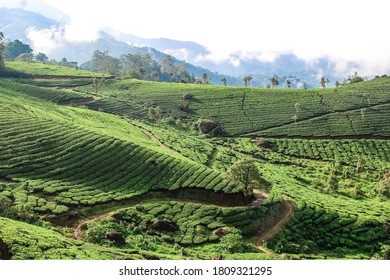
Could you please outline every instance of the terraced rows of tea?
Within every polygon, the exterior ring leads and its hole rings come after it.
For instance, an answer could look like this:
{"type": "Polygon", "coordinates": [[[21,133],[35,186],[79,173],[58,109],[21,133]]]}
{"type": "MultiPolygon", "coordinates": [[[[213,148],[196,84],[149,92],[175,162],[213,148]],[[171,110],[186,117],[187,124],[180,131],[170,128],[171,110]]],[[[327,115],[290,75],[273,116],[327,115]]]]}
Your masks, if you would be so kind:
{"type": "MultiPolygon", "coordinates": [[[[153,142],[136,127],[127,122],[112,116],[97,117],[98,113],[63,107],[43,102],[39,108],[35,102],[27,103],[28,97],[19,93],[14,96],[8,91],[8,97],[2,96],[2,100],[10,99],[0,105],[1,134],[2,138],[0,160],[1,164],[0,175],[18,181],[28,181],[29,187],[36,191],[41,191],[45,194],[55,194],[54,201],[60,205],[94,204],[123,199],[155,189],[174,189],[182,187],[196,187],[229,192],[234,191],[234,185],[225,182],[219,173],[186,159],[178,154],[168,153],[153,142]],[[26,98],[23,105],[20,105],[22,98],[26,98]],[[108,137],[110,126],[113,133],[108,137]],[[68,121],[71,116],[74,121],[68,121]]],[[[38,210],[46,211],[46,206],[32,205],[38,210]]]]}
{"type": "MultiPolygon", "coordinates": [[[[35,70],[30,64],[26,69],[33,79],[0,78],[0,258],[25,259],[204,259],[357,258],[362,259],[381,258],[390,244],[390,210],[388,180],[390,165],[389,121],[390,101],[390,78],[382,78],[333,89],[290,90],[161,83],[107,78],[99,88],[92,87],[94,76],[78,75],[61,70],[55,79],[56,69],[39,67],[35,70]],[[273,187],[268,196],[243,196],[244,186],[227,178],[226,174],[232,165],[241,160],[254,161],[260,176],[273,187]],[[214,137],[200,133],[196,123],[200,118],[218,122],[226,137],[214,137]],[[153,121],[148,114],[149,107],[161,107],[162,115],[159,121],[153,121]],[[266,235],[281,221],[286,221],[276,233],[259,245],[259,237],[266,235]],[[115,230],[122,235],[124,243],[106,239],[106,233],[115,230]],[[258,249],[260,245],[272,251],[274,255],[268,255],[258,249]],[[173,231],[159,229],[156,224],[163,223],[173,231]],[[188,110],[179,110],[179,105],[187,105],[188,110]],[[286,204],[293,210],[291,216],[286,210],[286,204]],[[182,98],[188,92],[191,98],[182,98]]],[[[16,71],[20,64],[10,65],[16,71]]]]}
{"type": "MultiPolygon", "coordinates": [[[[252,88],[158,83],[132,80],[110,81],[104,84],[99,91],[103,98],[97,105],[89,104],[90,108],[127,116],[133,116],[144,118],[147,107],[160,106],[166,116],[195,121],[200,118],[209,119],[218,122],[227,135],[240,135],[247,134],[251,136],[334,137],[363,136],[388,137],[389,125],[390,79],[385,77],[354,85],[345,86],[335,89],[316,89],[304,90],[282,89],[256,89],[252,88]],[[178,109],[180,105],[188,105],[189,112],[184,112],[178,109]],[[182,96],[187,93],[191,94],[192,98],[188,100],[183,100],[182,96]],[[125,109],[124,102],[121,107],[118,103],[127,101],[128,110],[125,109]]],[[[93,91],[92,87],[87,86],[83,88],[93,91]]]]}

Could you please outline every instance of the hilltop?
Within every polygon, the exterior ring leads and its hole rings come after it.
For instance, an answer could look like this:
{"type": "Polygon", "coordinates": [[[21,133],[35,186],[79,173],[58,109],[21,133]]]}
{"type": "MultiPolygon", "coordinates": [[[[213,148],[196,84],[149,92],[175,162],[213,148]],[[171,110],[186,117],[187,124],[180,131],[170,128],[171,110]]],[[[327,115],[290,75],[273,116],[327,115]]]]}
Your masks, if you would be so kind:
{"type": "Polygon", "coordinates": [[[114,79],[108,76],[100,76],[104,81],[99,87],[94,86],[96,73],[37,64],[7,63],[9,78],[0,78],[0,216],[0,258],[20,259],[283,259],[337,258],[356,259],[380,258],[389,244],[389,192],[385,179],[390,169],[389,114],[389,97],[390,77],[384,77],[331,89],[292,90],[150,82],[131,79],[114,79]],[[244,187],[226,176],[230,166],[241,160],[253,160],[264,180],[273,187],[267,197],[262,194],[246,195],[244,187]],[[199,119],[215,122],[220,130],[204,134],[199,131],[199,119]],[[106,233],[116,230],[125,242],[106,239],[106,233]],[[153,108],[161,113],[151,120],[153,108]]]}

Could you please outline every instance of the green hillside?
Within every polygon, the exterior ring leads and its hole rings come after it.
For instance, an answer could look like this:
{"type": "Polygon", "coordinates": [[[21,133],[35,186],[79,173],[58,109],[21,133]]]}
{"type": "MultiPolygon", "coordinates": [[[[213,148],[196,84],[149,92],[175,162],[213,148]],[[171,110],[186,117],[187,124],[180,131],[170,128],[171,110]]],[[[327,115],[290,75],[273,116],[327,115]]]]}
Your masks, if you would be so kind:
{"type": "MultiPolygon", "coordinates": [[[[135,118],[146,117],[147,108],[151,106],[160,106],[167,116],[195,121],[201,118],[211,119],[219,123],[226,134],[231,135],[267,136],[322,137],[389,136],[388,109],[390,101],[389,93],[390,85],[390,78],[384,77],[361,83],[344,86],[334,89],[310,89],[306,90],[286,89],[263,89],[243,87],[229,87],[206,85],[158,83],[135,80],[109,81],[103,85],[99,91],[102,99],[86,106],[93,109],[135,118]],[[189,112],[183,112],[178,109],[180,105],[188,105],[189,112]],[[193,98],[189,100],[183,100],[182,96],[187,93],[191,94],[193,98]]],[[[85,90],[93,90],[88,85],[85,90]]]]}
{"type": "MultiPolygon", "coordinates": [[[[30,78],[0,78],[0,217],[0,254],[0,258],[25,259],[209,259],[213,258],[236,259],[380,258],[389,244],[390,194],[386,177],[390,169],[389,115],[390,95],[390,78],[380,78],[334,89],[290,90],[161,83],[133,80],[106,79],[100,87],[93,87],[93,73],[79,76],[62,69],[58,70],[49,66],[46,72],[34,64],[26,64],[30,78]],[[253,159],[262,176],[273,187],[268,196],[245,196],[243,186],[227,178],[227,172],[236,161],[253,159]],[[223,138],[200,134],[196,125],[198,119],[207,119],[217,122],[225,134],[223,138]],[[108,240],[104,235],[111,230],[117,230],[125,239],[124,247],[108,240]],[[162,117],[158,124],[149,118],[148,109],[161,107],[162,117]],[[158,229],[152,224],[163,220],[175,227],[172,232],[158,229]],[[188,112],[178,110],[179,105],[188,105],[188,112]],[[192,97],[182,99],[188,92],[192,97]],[[273,231],[278,223],[281,227],[273,231]]],[[[15,72],[25,66],[13,64],[15,72]]]]}

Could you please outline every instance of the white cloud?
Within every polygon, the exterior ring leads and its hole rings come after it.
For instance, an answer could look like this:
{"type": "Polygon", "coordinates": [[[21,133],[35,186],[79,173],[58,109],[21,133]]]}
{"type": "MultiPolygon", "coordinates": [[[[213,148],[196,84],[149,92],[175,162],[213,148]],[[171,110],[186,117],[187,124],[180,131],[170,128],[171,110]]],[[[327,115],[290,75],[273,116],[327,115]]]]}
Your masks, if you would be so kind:
{"type": "Polygon", "coordinates": [[[261,54],[256,56],[257,59],[262,62],[272,62],[279,57],[280,54],[279,53],[271,52],[262,52],[261,54]]]}
{"type": "MultiPolygon", "coordinates": [[[[367,73],[377,73],[390,72],[390,37],[386,36],[388,23],[388,3],[383,0],[330,0],[323,2],[304,0],[291,1],[287,0],[260,1],[246,0],[235,1],[231,0],[222,1],[197,0],[195,4],[189,5],[179,0],[151,0],[147,1],[139,0],[130,1],[120,0],[111,0],[110,2],[69,0],[44,0],[70,16],[71,20],[65,34],[68,40],[95,40],[101,28],[108,27],[144,38],[158,38],[162,37],[197,42],[207,47],[212,54],[199,58],[220,61],[238,53],[242,56],[256,54],[260,60],[271,61],[277,54],[291,52],[309,62],[325,55],[340,64],[339,69],[345,61],[357,61],[367,73]]],[[[233,63],[237,64],[237,59],[231,59],[233,63]]]]}
{"type": "Polygon", "coordinates": [[[178,50],[176,49],[171,49],[163,50],[163,52],[172,56],[173,56],[178,59],[183,60],[188,60],[190,53],[189,55],[189,50],[185,48],[182,48],[178,50]]]}
{"type": "Polygon", "coordinates": [[[35,52],[43,52],[48,54],[63,44],[64,40],[64,29],[56,27],[45,29],[37,29],[31,26],[26,32],[27,38],[32,42],[32,46],[35,52]]]}

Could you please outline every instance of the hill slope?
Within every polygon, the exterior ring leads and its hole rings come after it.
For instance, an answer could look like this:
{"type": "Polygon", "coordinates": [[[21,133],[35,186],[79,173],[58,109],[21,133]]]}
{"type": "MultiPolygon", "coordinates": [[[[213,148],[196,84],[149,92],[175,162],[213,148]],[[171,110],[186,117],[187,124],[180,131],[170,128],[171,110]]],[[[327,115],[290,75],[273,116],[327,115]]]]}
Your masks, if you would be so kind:
{"type": "Polygon", "coordinates": [[[132,258],[139,259],[210,259],[217,256],[227,259],[302,258],[376,258],[389,243],[390,196],[384,182],[390,167],[388,131],[388,106],[389,78],[381,78],[332,90],[297,90],[261,89],[158,83],[130,80],[106,80],[97,93],[91,85],[93,73],[65,78],[67,69],[61,69],[58,77],[46,76],[57,68],[28,65],[31,78],[0,78],[0,217],[0,256],[16,259],[61,259],[65,258],[98,259],[132,258]],[[225,179],[226,172],[237,160],[254,160],[262,177],[272,185],[272,190],[267,197],[243,196],[243,186],[225,179]],[[218,121],[224,131],[237,137],[212,137],[201,135],[193,125],[200,117],[218,121]],[[148,121],[148,108],[157,106],[163,108],[163,119],[158,124],[148,121]],[[265,255],[255,247],[256,239],[270,235],[266,245],[276,256],[265,255]],[[117,230],[125,240],[124,247],[106,238],[106,232],[117,230]],[[273,136],[262,140],[236,136],[246,134],[273,136]],[[178,110],[179,104],[188,104],[189,113],[178,110]],[[294,212],[284,219],[287,204],[294,212]],[[160,230],[157,224],[164,224],[173,231],[160,230]],[[192,98],[183,101],[183,93],[190,93],[192,98]],[[300,139],[294,139],[285,135],[299,135],[300,139]],[[70,239],[76,231],[78,241],[70,239]],[[298,114],[294,121],[290,115],[298,114]],[[325,125],[319,126],[317,120],[325,125]]]}
{"type": "Polygon", "coordinates": [[[390,98],[388,94],[390,87],[390,78],[386,77],[332,89],[310,89],[306,90],[272,89],[258,89],[246,87],[232,87],[158,83],[134,80],[126,80],[106,83],[100,90],[102,99],[87,106],[90,108],[131,117],[137,115],[144,116],[148,106],[160,106],[166,116],[196,121],[202,117],[218,122],[227,135],[241,135],[279,137],[283,136],[306,137],[389,137],[389,112],[390,98]],[[183,100],[182,96],[188,92],[194,97],[190,100],[183,100]],[[188,112],[179,111],[179,105],[188,105],[188,112]]]}

